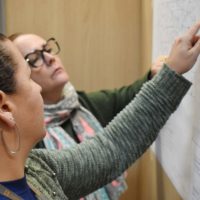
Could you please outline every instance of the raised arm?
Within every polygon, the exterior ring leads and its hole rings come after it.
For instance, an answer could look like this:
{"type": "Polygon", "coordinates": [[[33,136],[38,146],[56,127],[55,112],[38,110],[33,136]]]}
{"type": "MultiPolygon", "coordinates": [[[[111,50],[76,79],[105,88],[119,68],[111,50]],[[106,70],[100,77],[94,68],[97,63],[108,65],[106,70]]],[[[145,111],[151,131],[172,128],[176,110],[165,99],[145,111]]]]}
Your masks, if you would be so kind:
{"type": "MultiPolygon", "coordinates": [[[[181,101],[182,98],[190,87],[190,82],[175,72],[183,73],[190,69],[194,63],[200,52],[200,44],[199,40],[195,44],[190,46],[192,39],[189,35],[185,35],[175,43],[170,54],[168,62],[169,66],[177,72],[172,71],[165,64],[161,71],[152,80],[145,84],[140,92],[132,102],[121,112],[117,116],[104,130],[102,133],[92,139],[75,146],[74,148],[61,151],[57,151],[33,150],[33,156],[41,157],[43,161],[47,163],[51,169],[57,173],[57,179],[69,199],[76,199],[89,193],[106,184],[118,176],[134,162],[138,157],[142,155],[155,139],[161,127],[165,124],[171,113],[173,113],[181,101]]],[[[194,35],[198,31],[200,24],[197,24],[189,33],[194,35]]]]}
{"type": "Polygon", "coordinates": [[[44,160],[49,163],[52,169],[57,173],[59,181],[67,195],[71,199],[76,199],[89,193],[106,184],[118,176],[134,162],[139,157],[140,157],[156,138],[159,131],[170,115],[176,108],[187,91],[190,85],[188,81],[165,66],[157,76],[151,81],[145,84],[138,96],[105,128],[103,133],[92,139],[75,146],[74,148],[61,151],[48,152],[46,151],[38,151],[38,157],[42,152],[44,160]]]}

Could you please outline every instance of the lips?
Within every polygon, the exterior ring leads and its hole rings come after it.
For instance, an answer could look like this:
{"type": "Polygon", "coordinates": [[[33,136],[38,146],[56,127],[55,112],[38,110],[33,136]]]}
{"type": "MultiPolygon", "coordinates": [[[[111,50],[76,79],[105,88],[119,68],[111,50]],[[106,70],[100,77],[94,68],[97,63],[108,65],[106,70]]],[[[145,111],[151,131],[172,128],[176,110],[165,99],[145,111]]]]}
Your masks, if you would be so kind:
{"type": "Polygon", "coordinates": [[[60,73],[61,72],[63,72],[63,69],[60,67],[58,67],[53,71],[52,76],[53,77],[60,73]]]}

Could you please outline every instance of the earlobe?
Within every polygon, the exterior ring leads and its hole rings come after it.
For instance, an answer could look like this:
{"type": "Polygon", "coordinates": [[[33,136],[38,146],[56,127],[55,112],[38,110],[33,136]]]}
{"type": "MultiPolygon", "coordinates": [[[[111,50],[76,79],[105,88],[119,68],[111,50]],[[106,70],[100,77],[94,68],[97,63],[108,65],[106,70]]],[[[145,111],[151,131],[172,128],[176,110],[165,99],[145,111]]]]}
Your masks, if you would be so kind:
{"type": "Polygon", "coordinates": [[[9,102],[8,101],[6,94],[2,91],[0,91],[0,120],[2,125],[6,125],[10,127],[11,128],[15,126],[16,124],[11,111],[11,106],[9,102]]]}
{"type": "Polygon", "coordinates": [[[20,133],[11,112],[6,111],[2,111],[0,108],[0,139],[2,142],[6,150],[10,156],[15,156],[20,149],[20,133]],[[9,129],[7,132],[6,129],[10,128],[9,129]],[[5,132],[4,133],[4,129],[5,127],[5,132]],[[12,145],[9,144],[14,144],[14,146],[12,145]]]}
{"type": "Polygon", "coordinates": [[[3,123],[11,128],[13,128],[16,124],[16,123],[11,112],[4,111],[0,110],[0,118],[2,122],[3,123]]]}

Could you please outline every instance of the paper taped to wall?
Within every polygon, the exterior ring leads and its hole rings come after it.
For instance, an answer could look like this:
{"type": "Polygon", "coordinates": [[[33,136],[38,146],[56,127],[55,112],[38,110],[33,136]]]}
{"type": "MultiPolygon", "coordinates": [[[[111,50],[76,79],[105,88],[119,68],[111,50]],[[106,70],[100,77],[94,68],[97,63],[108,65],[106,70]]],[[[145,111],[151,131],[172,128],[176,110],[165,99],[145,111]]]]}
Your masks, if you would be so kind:
{"type": "MultiPolygon", "coordinates": [[[[193,82],[192,87],[184,98],[176,112],[171,117],[161,131],[159,136],[152,148],[168,176],[183,199],[188,200],[200,200],[200,58],[193,69],[184,76],[193,82]]],[[[197,21],[200,20],[200,11],[199,13],[200,4],[200,0],[184,0],[186,1],[178,0],[154,0],[153,11],[154,9],[153,30],[153,60],[160,55],[168,55],[171,45],[176,37],[197,21]]]]}

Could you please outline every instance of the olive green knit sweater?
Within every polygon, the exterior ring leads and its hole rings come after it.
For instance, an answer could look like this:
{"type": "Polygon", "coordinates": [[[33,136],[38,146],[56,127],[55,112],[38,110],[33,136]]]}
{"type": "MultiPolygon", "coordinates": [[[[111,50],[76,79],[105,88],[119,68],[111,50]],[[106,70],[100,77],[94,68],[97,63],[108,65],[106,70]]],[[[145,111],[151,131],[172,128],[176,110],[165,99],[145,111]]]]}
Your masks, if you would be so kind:
{"type": "Polygon", "coordinates": [[[172,71],[165,65],[160,73],[147,83],[143,87],[141,91],[131,103],[121,112],[114,119],[104,130],[101,134],[70,149],[59,151],[60,150],[53,151],[42,149],[32,150],[27,163],[26,174],[28,182],[35,186],[46,196],[48,200],[54,199],[59,200],[69,199],[75,200],[90,193],[100,187],[110,182],[117,177],[132,164],[135,160],[141,156],[157,137],[159,131],[171,114],[176,109],[184,95],[190,87],[191,83],[181,76],[172,71]]]}

